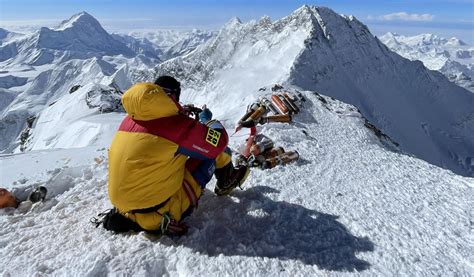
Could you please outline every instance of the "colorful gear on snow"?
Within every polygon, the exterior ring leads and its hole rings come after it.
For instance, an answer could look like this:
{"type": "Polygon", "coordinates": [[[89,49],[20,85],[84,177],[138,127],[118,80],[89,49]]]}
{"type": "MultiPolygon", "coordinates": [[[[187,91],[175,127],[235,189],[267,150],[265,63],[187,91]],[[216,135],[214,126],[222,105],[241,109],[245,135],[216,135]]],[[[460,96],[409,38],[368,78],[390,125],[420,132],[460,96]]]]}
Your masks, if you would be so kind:
{"type": "Polygon", "coordinates": [[[0,208],[14,208],[18,207],[18,202],[11,192],[4,188],[0,188],[0,208]]]}

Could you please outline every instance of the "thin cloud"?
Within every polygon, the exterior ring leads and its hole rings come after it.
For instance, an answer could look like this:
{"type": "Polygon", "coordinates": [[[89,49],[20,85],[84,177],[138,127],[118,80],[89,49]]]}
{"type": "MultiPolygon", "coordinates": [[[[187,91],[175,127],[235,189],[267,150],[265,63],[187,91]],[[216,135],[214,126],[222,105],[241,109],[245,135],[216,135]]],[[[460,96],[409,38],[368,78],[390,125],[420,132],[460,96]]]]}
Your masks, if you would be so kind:
{"type": "Polygon", "coordinates": [[[392,21],[409,21],[426,22],[433,21],[433,20],[435,16],[431,14],[418,14],[414,13],[412,14],[405,12],[396,12],[398,13],[393,13],[374,17],[369,15],[367,19],[371,20],[392,21]]]}
{"type": "Polygon", "coordinates": [[[474,20],[470,19],[459,19],[458,22],[463,23],[474,24],[474,20]]]}

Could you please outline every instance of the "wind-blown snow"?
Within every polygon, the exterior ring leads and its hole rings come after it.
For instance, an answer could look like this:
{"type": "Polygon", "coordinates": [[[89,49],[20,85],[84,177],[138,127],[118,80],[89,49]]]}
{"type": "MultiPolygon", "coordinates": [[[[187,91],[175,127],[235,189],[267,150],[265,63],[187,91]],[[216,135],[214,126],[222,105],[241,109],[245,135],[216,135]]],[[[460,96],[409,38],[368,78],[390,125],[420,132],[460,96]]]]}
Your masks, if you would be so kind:
{"type": "Polygon", "coordinates": [[[228,107],[219,115],[223,120],[237,119],[241,112],[241,107],[246,105],[257,99],[258,95],[255,91],[269,83],[277,83],[285,81],[289,76],[292,65],[304,47],[304,41],[307,30],[310,26],[308,22],[302,22],[295,20],[291,17],[272,23],[267,16],[258,21],[253,21],[244,24],[238,18],[234,18],[225,25],[214,38],[188,55],[175,58],[161,64],[155,69],[154,75],[171,74],[182,80],[184,89],[182,96],[184,102],[192,100],[196,104],[221,105],[225,102],[228,107]]]}

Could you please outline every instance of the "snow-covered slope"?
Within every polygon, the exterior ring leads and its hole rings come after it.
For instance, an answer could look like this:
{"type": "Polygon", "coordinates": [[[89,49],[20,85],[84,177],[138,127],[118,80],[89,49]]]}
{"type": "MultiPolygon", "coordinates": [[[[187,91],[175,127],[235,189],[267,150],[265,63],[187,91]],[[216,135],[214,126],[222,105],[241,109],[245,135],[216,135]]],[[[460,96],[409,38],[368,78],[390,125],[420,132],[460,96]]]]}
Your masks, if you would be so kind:
{"type": "Polygon", "coordinates": [[[2,113],[4,109],[10,105],[10,104],[15,98],[17,96],[16,93],[7,89],[0,88],[0,113],[2,113]]]}
{"type": "Polygon", "coordinates": [[[7,30],[2,28],[0,28],[0,44],[3,43],[4,40],[7,40],[10,34],[11,33],[7,30]]]}
{"type": "MultiPolygon", "coordinates": [[[[106,122],[98,121],[102,113],[119,112],[124,112],[120,102],[121,92],[106,86],[89,84],[70,94],[66,95],[42,111],[32,127],[31,134],[26,143],[22,145],[23,150],[35,150],[59,148],[77,148],[95,145],[101,146],[110,143],[110,138],[116,130],[115,125],[111,127],[106,122]]],[[[109,118],[115,118],[111,114],[109,118]]],[[[120,115],[114,116],[120,118],[120,115]]]]}
{"type": "Polygon", "coordinates": [[[122,42],[135,52],[135,53],[144,55],[145,56],[154,59],[159,62],[163,55],[159,48],[147,39],[145,38],[135,38],[131,36],[122,34],[111,34],[115,39],[122,42]]]}
{"type": "Polygon", "coordinates": [[[31,116],[35,117],[48,105],[50,105],[63,96],[69,94],[72,88],[77,85],[83,86],[92,83],[101,81],[107,76],[114,74],[114,67],[110,64],[102,60],[95,58],[85,60],[72,60],[58,65],[52,69],[40,73],[31,83],[29,87],[23,92],[17,95],[14,99],[2,113],[0,119],[0,127],[3,131],[0,135],[0,149],[10,148],[9,150],[16,148],[19,142],[14,142],[18,135],[26,126],[26,119],[31,116]]]}
{"type": "MultiPolygon", "coordinates": [[[[35,185],[44,184],[51,191],[45,203],[38,204],[24,214],[19,211],[2,211],[0,218],[0,263],[9,266],[0,267],[0,275],[118,275],[227,276],[305,276],[346,275],[350,272],[371,276],[416,275],[453,275],[466,276],[472,274],[472,246],[470,242],[470,214],[474,179],[462,177],[418,159],[387,150],[370,130],[364,127],[364,121],[352,106],[309,92],[302,92],[308,100],[292,125],[270,124],[259,130],[287,149],[298,149],[302,159],[297,163],[268,170],[253,169],[243,191],[237,190],[229,197],[216,197],[211,191],[206,191],[197,210],[186,220],[191,229],[186,236],[179,238],[164,237],[157,240],[147,237],[144,233],[117,235],[90,224],[89,218],[111,207],[107,196],[107,151],[98,145],[84,148],[30,152],[0,157],[0,167],[4,170],[0,182],[20,195],[26,195],[35,185]]],[[[96,122],[118,126],[121,116],[111,122],[109,115],[98,115],[96,122]]],[[[224,114],[227,107],[216,105],[209,107],[218,114],[224,114]]],[[[232,146],[244,139],[239,133],[233,137],[232,146]]],[[[72,128],[79,137],[83,131],[79,128],[72,128]]]]}
{"type": "Polygon", "coordinates": [[[214,38],[188,55],[175,58],[161,64],[145,78],[152,79],[161,74],[170,74],[182,81],[184,91],[182,95],[183,101],[192,101],[199,104],[226,105],[225,114],[218,115],[224,119],[236,119],[241,112],[241,107],[246,105],[258,97],[255,91],[269,83],[277,83],[286,80],[289,76],[292,64],[304,47],[304,40],[307,35],[307,29],[311,27],[310,22],[302,22],[295,20],[291,17],[280,20],[273,25],[268,17],[264,17],[259,22],[253,21],[244,24],[238,18],[234,18],[225,25],[214,38]]]}
{"type": "Polygon", "coordinates": [[[7,75],[5,76],[0,76],[0,88],[7,88],[22,86],[26,84],[28,79],[29,78],[23,77],[19,77],[11,75],[7,75]]]}
{"type": "Polygon", "coordinates": [[[431,34],[424,34],[413,36],[403,36],[390,32],[380,37],[380,40],[392,50],[396,52],[400,55],[411,60],[421,60],[425,66],[430,69],[439,71],[457,84],[466,88],[474,93],[474,47],[468,45],[464,42],[454,37],[447,39],[431,34]]]}
{"type": "Polygon", "coordinates": [[[256,98],[254,91],[266,83],[287,82],[306,89],[315,89],[323,94],[332,96],[357,106],[368,120],[399,143],[402,150],[442,167],[448,168],[457,173],[470,176],[474,175],[474,94],[449,82],[442,74],[428,70],[419,62],[409,61],[392,52],[369,32],[366,26],[352,16],[342,16],[327,8],[303,6],[288,17],[272,22],[266,16],[257,22],[242,23],[237,19],[233,19],[223,27],[215,38],[188,55],[170,60],[159,65],[154,72],[144,75],[143,79],[151,80],[161,74],[170,74],[178,77],[186,88],[182,97],[198,102],[215,104],[234,103],[226,111],[224,117],[232,117],[237,111],[231,107],[239,106],[256,98]]]}
{"type": "Polygon", "coordinates": [[[23,36],[23,34],[18,33],[9,31],[5,29],[1,28],[0,29],[0,46],[5,43],[6,43],[11,40],[17,38],[21,36],[23,36]]]}

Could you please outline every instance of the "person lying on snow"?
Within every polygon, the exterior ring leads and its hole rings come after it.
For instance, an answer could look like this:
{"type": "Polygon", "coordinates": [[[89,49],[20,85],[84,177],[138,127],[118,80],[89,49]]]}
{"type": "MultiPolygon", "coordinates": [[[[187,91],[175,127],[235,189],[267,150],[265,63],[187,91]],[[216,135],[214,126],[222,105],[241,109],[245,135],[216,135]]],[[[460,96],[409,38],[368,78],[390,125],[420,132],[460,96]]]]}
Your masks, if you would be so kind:
{"type": "Polygon", "coordinates": [[[47,193],[47,189],[43,186],[39,186],[30,193],[27,198],[23,197],[20,193],[13,193],[4,188],[0,188],[0,209],[4,209],[11,208],[16,209],[21,212],[27,212],[31,207],[33,203],[39,202],[45,199],[47,193]],[[13,195],[17,194],[17,196],[13,195]]]}
{"type": "Polygon", "coordinates": [[[212,119],[212,113],[206,107],[199,115],[199,120],[189,117],[189,109],[183,108],[179,103],[181,89],[180,84],[175,78],[168,76],[161,76],[153,83],[136,83],[122,95],[122,103],[127,114],[114,137],[109,152],[109,173],[108,194],[114,209],[110,210],[98,224],[102,224],[106,229],[118,232],[135,231],[145,231],[156,234],[181,235],[187,233],[187,227],[182,220],[198,207],[198,201],[206,185],[214,173],[217,180],[214,192],[218,195],[226,195],[244,182],[249,172],[249,168],[244,166],[234,167],[231,160],[231,150],[227,147],[228,137],[226,131],[219,121],[212,119]]]}

